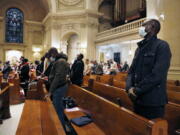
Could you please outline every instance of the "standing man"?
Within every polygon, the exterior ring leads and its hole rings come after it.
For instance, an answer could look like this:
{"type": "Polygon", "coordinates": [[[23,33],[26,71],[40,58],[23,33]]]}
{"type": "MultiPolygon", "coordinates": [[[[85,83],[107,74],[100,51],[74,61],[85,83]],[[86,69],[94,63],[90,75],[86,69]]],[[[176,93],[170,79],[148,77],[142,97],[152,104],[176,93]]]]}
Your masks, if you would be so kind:
{"type": "Polygon", "coordinates": [[[52,95],[53,104],[55,108],[60,120],[61,120],[61,123],[65,126],[64,112],[64,108],[62,99],[66,94],[68,88],[67,81],[67,77],[69,69],[69,64],[67,62],[67,56],[65,54],[61,53],[59,54],[57,54],[56,59],[52,67],[52,69],[49,76],[50,86],[49,92],[46,96],[46,97],[50,97],[52,95]]]}
{"type": "Polygon", "coordinates": [[[29,77],[30,79],[29,75],[30,67],[29,66],[28,59],[24,58],[22,61],[22,63],[19,76],[20,76],[21,87],[23,88],[25,96],[27,96],[28,87],[29,81],[29,77]]]}
{"type": "Polygon", "coordinates": [[[77,57],[77,60],[75,60],[72,66],[71,70],[71,74],[70,78],[72,83],[77,85],[81,86],[83,79],[84,66],[83,57],[84,57],[83,54],[79,54],[77,57]]]}
{"type": "Polygon", "coordinates": [[[141,28],[139,30],[139,35],[144,38],[143,40],[138,43],[138,47],[135,53],[135,55],[131,66],[128,73],[128,76],[126,84],[126,89],[128,93],[129,97],[130,97],[134,104],[134,112],[149,119],[153,119],[163,117],[165,112],[165,106],[167,103],[167,96],[166,87],[167,75],[170,64],[171,56],[171,52],[168,43],[164,41],[157,38],[157,34],[159,33],[161,25],[160,27],[160,21],[153,19],[151,19],[143,24],[141,28]]]}

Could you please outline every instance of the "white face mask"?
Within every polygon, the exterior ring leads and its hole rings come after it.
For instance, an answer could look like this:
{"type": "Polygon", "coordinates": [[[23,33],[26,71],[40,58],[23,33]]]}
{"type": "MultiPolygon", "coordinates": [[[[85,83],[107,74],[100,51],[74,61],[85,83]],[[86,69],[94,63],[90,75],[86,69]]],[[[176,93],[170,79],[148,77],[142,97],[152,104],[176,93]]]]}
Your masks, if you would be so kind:
{"type": "Polygon", "coordinates": [[[50,57],[50,61],[53,62],[55,61],[55,58],[54,57],[50,57]]]}
{"type": "Polygon", "coordinates": [[[139,29],[139,34],[143,39],[147,34],[146,30],[145,32],[145,27],[141,26],[139,29]]]}

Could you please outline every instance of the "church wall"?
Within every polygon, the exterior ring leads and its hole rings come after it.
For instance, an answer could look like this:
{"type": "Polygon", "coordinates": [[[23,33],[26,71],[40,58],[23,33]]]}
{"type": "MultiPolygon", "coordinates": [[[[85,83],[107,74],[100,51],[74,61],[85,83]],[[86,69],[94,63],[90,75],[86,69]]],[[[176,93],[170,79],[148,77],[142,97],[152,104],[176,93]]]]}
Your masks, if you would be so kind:
{"type": "Polygon", "coordinates": [[[180,7],[179,9],[180,1],[178,0],[171,0],[173,1],[167,0],[158,0],[160,1],[154,0],[150,0],[152,1],[147,1],[147,14],[148,18],[159,18],[161,22],[162,27],[159,36],[162,39],[168,42],[170,45],[171,50],[172,54],[171,65],[168,78],[171,79],[179,79],[180,81],[180,52],[179,54],[180,46],[179,47],[180,39],[180,28],[178,19],[179,21],[180,19],[180,7]]]}
{"type": "Polygon", "coordinates": [[[24,24],[23,41],[25,41],[21,44],[13,43],[6,43],[5,40],[5,23],[3,17],[1,17],[0,26],[1,30],[0,28],[0,53],[1,51],[3,55],[0,55],[0,60],[5,61],[5,54],[7,50],[17,50],[22,51],[24,56],[28,58],[31,61],[35,61],[33,60],[38,59],[42,56],[40,54],[43,49],[43,44],[44,36],[43,34],[44,32],[42,24],[38,22],[29,21],[25,21],[24,24]]]}

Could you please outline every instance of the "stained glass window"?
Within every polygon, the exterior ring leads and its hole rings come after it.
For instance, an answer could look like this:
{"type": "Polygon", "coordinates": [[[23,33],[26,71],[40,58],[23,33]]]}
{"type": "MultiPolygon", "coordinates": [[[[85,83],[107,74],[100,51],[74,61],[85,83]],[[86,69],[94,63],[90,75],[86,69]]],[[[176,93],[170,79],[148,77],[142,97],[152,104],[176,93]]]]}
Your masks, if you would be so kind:
{"type": "Polygon", "coordinates": [[[11,8],[7,10],[6,15],[6,34],[5,38],[6,42],[13,43],[23,43],[23,17],[24,19],[23,14],[24,13],[20,10],[16,8],[11,8]]]}

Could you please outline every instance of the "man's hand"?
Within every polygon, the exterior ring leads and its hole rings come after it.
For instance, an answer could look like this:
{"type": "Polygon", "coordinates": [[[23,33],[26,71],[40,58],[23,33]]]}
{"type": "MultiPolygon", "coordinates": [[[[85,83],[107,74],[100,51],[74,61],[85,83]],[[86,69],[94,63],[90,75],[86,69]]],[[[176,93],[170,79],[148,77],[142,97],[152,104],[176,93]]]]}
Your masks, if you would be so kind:
{"type": "Polygon", "coordinates": [[[135,90],[134,87],[133,87],[129,89],[128,92],[129,95],[132,95],[136,97],[136,93],[135,95],[134,90],[135,90]]]}
{"type": "Polygon", "coordinates": [[[136,90],[132,87],[132,89],[131,87],[128,91],[128,95],[132,102],[135,102],[137,97],[137,96],[134,91],[136,90]]]}
{"type": "Polygon", "coordinates": [[[50,98],[51,94],[50,92],[46,94],[44,98],[45,99],[50,98]]]}

